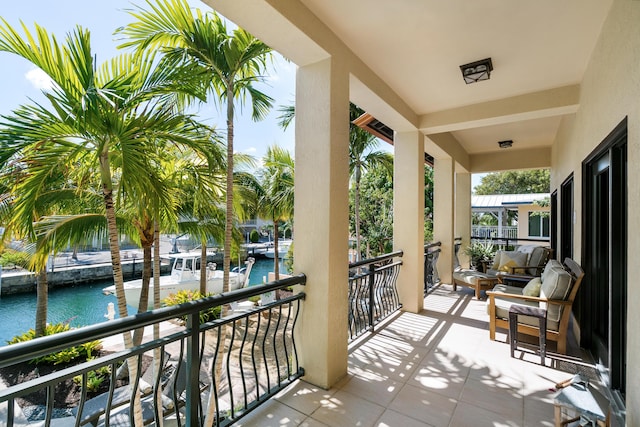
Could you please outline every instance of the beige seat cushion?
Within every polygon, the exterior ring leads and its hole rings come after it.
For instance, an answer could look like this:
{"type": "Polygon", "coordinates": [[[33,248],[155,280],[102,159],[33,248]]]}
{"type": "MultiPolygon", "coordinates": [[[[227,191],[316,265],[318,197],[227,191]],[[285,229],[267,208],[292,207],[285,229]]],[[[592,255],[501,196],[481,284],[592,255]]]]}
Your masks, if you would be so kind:
{"type": "MultiPolygon", "coordinates": [[[[508,294],[518,294],[522,295],[522,288],[515,287],[501,284],[494,287],[493,291],[503,293],[506,295],[504,296],[495,295],[495,299],[496,317],[501,319],[508,320],[508,316],[511,305],[515,304],[536,307],[540,306],[534,301],[526,301],[513,299],[508,297],[508,294]]],[[[529,316],[518,315],[518,322],[536,327],[540,326],[537,318],[529,316]]],[[[559,323],[557,320],[553,320],[548,317],[547,320],[547,329],[550,330],[557,331],[559,323]]],[[[489,303],[487,303],[487,312],[490,316],[489,307],[489,303]]]]}
{"type": "Polygon", "coordinates": [[[462,269],[458,269],[453,272],[453,276],[456,281],[463,282],[472,285],[476,285],[478,280],[482,278],[492,278],[492,276],[476,271],[472,270],[462,269]]]}
{"type": "Polygon", "coordinates": [[[508,273],[511,271],[510,268],[515,267],[525,266],[527,263],[527,253],[515,251],[503,251],[501,254],[500,264],[498,267],[498,271],[508,273]]]}
{"type": "MultiPolygon", "coordinates": [[[[572,277],[564,268],[551,266],[551,268],[545,270],[544,277],[541,277],[542,283],[540,291],[540,297],[550,300],[564,300],[567,298],[572,282],[572,277]]],[[[559,321],[562,311],[562,306],[553,304],[541,303],[540,307],[547,309],[547,318],[553,321],[559,321]]]]}

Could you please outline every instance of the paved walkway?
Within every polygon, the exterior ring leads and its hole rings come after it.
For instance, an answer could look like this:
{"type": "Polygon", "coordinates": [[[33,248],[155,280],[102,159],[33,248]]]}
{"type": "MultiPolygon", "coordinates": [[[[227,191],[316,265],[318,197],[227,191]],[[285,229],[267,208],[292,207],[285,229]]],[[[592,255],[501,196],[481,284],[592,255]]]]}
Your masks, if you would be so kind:
{"type": "MultiPolygon", "coordinates": [[[[556,382],[568,379],[580,372],[598,386],[595,370],[581,350],[573,345],[566,356],[555,353],[555,345],[550,343],[545,366],[540,366],[540,356],[532,352],[516,351],[516,358],[511,358],[505,331],[498,332],[496,341],[490,341],[485,302],[473,299],[472,290],[464,288],[454,293],[449,285],[443,285],[436,288],[425,300],[425,310],[418,314],[397,313],[372,335],[352,344],[349,355],[347,376],[330,390],[324,390],[303,381],[297,382],[235,425],[265,427],[273,426],[401,427],[426,426],[449,427],[553,426],[553,388],[556,382]]],[[[71,419],[58,419],[51,426],[73,425],[71,419]]]]}
{"type": "Polygon", "coordinates": [[[348,375],[331,390],[323,390],[304,382],[297,383],[241,421],[237,425],[262,427],[277,426],[359,426],[447,427],[553,426],[553,388],[556,382],[567,379],[579,371],[595,380],[595,371],[581,351],[574,346],[566,356],[554,353],[555,345],[550,343],[545,367],[540,365],[540,358],[538,354],[516,352],[517,358],[511,358],[505,333],[498,333],[496,341],[490,342],[485,302],[474,299],[470,288],[453,292],[450,286],[444,285],[435,289],[425,300],[425,310],[418,314],[400,313],[373,335],[351,346],[348,375]]]}

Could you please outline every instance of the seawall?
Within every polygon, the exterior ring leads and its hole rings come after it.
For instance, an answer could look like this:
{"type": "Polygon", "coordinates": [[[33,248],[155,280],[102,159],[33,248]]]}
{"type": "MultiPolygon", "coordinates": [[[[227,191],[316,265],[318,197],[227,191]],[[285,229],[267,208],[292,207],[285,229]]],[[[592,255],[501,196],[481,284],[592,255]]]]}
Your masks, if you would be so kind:
{"type": "MultiPolygon", "coordinates": [[[[110,263],[68,267],[58,267],[52,272],[47,272],[47,277],[49,288],[56,287],[91,283],[110,280],[113,278],[113,270],[110,263]]],[[[0,295],[4,295],[28,292],[35,292],[37,275],[30,272],[10,272],[0,270],[2,272],[0,280],[0,295]]],[[[124,280],[130,280],[136,278],[140,278],[142,273],[142,264],[139,260],[138,262],[123,262],[122,265],[124,280]]],[[[170,264],[164,260],[161,264],[161,275],[169,274],[171,270],[170,264]]]]}

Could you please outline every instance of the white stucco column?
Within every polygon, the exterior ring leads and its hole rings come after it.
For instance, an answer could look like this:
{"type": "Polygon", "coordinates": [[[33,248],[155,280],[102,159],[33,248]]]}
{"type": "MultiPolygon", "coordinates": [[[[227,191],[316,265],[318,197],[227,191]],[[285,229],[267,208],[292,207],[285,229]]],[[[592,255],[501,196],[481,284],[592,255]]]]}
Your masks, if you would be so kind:
{"type": "Polygon", "coordinates": [[[435,158],[434,163],[434,241],[440,241],[442,245],[440,254],[437,265],[438,272],[440,279],[443,283],[451,283],[453,266],[453,250],[455,207],[455,170],[453,158],[435,158]]]}
{"type": "Polygon", "coordinates": [[[348,265],[348,217],[349,211],[348,190],[349,92],[348,73],[334,60],[328,59],[298,69],[296,94],[295,201],[295,226],[294,271],[307,274],[306,296],[296,338],[300,349],[301,365],[306,369],[305,379],[320,387],[329,388],[347,374],[347,350],[348,330],[347,307],[348,265]]]}
{"type": "Polygon", "coordinates": [[[393,240],[394,250],[403,250],[402,265],[397,282],[400,299],[404,311],[417,312],[423,309],[424,275],[424,146],[424,136],[419,131],[398,133],[394,134],[394,217],[393,240]]]}
{"type": "Polygon", "coordinates": [[[458,254],[459,262],[465,267],[469,265],[469,257],[461,251],[470,244],[471,227],[471,174],[467,172],[457,172],[455,184],[455,228],[454,237],[462,237],[461,248],[458,254]]]}

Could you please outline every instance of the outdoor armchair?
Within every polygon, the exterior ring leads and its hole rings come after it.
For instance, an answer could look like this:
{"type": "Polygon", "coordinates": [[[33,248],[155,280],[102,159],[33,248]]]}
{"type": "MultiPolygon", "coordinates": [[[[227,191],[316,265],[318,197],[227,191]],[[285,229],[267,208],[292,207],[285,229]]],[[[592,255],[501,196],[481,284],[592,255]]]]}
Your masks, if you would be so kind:
{"type": "MultiPolygon", "coordinates": [[[[546,339],[557,343],[557,352],[566,354],[566,340],[572,305],[584,275],[582,268],[570,258],[565,258],[564,265],[554,260],[549,261],[540,278],[534,278],[523,288],[501,284],[496,286],[493,290],[487,292],[488,300],[487,305],[490,327],[490,339],[495,341],[496,328],[509,329],[508,312],[512,304],[518,304],[547,309],[547,326],[546,339]]],[[[517,331],[523,334],[539,337],[538,319],[519,316],[517,331]]]]}

